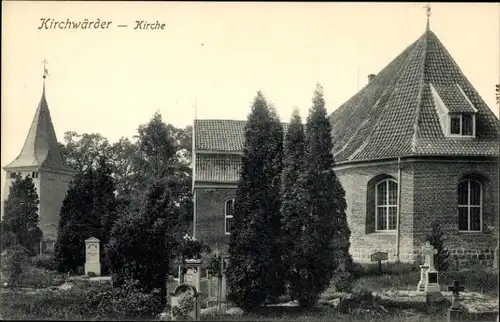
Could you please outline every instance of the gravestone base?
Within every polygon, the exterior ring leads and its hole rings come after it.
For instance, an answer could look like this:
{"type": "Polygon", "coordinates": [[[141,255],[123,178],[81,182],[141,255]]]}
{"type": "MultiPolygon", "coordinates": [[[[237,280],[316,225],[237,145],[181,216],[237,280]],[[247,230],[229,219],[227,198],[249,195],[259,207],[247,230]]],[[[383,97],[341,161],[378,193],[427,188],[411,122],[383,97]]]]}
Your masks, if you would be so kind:
{"type": "Polygon", "coordinates": [[[85,263],[85,274],[86,276],[91,272],[95,274],[96,276],[100,276],[101,274],[101,270],[100,263],[85,263]]]}
{"type": "Polygon", "coordinates": [[[419,284],[418,282],[417,287],[417,291],[419,292],[423,292],[425,291],[426,275],[427,271],[429,268],[429,266],[427,265],[420,265],[421,271],[419,284]]]}
{"type": "Polygon", "coordinates": [[[433,292],[426,292],[426,302],[429,304],[439,302],[443,299],[443,296],[441,292],[439,291],[435,291],[433,292]]]}
{"type": "Polygon", "coordinates": [[[450,322],[458,321],[462,321],[464,317],[464,311],[460,309],[454,308],[452,308],[448,310],[447,317],[447,321],[450,322]]]}

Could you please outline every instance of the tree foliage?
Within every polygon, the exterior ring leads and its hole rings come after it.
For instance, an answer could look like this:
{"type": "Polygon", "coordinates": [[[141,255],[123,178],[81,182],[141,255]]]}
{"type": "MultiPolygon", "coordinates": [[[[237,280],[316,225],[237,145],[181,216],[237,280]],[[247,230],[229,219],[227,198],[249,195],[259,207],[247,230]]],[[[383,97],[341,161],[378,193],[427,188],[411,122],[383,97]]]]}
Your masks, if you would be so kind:
{"type": "Polygon", "coordinates": [[[103,266],[103,272],[107,272],[107,263],[103,255],[103,246],[107,243],[111,229],[116,219],[116,212],[115,189],[110,167],[105,158],[101,157],[95,170],[91,167],[86,168],[83,174],[78,174],[71,184],[61,207],[58,236],[55,248],[55,254],[59,271],[75,271],[85,263],[85,240],[91,237],[99,238],[101,247],[101,262],[103,266]]]}
{"type": "Polygon", "coordinates": [[[350,231],[347,223],[345,193],[333,169],[334,161],[332,153],[331,126],[327,117],[322,87],[318,85],[314,94],[312,107],[309,112],[306,125],[306,137],[304,181],[308,191],[307,198],[307,208],[308,219],[303,227],[303,236],[300,241],[301,259],[295,262],[298,279],[296,295],[301,306],[306,307],[312,307],[317,301],[320,295],[329,285],[332,278],[341,271],[348,274],[352,261],[349,252],[350,231]]]}
{"type": "Polygon", "coordinates": [[[27,176],[23,178],[20,174],[17,174],[11,185],[8,197],[4,203],[4,214],[2,220],[2,242],[7,243],[2,247],[18,244],[27,249],[32,256],[39,250],[39,245],[43,234],[39,226],[38,206],[39,201],[35,186],[32,179],[27,176]]]}
{"type": "Polygon", "coordinates": [[[132,140],[123,137],[118,141],[112,144],[100,134],[80,134],[73,132],[66,132],[63,144],[60,144],[63,157],[66,162],[82,175],[88,168],[97,169],[100,157],[105,157],[110,166],[115,185],[116,200],[120,213],[132,212],[137,213],[144,198],[144,193],[149,185],[157,179],[160,172],[167,170],[177,176],[177,189],[184,192],[178,195],[178,202],[182,204],[183,217],[186,225],[192,220],[191,171],[192,125],[185,128],[177,128],[170,124],[164,123],[160,114],[156,112],[148,123],[139,125],[137,134],[132,140]]]}
{"type": "Polygon", "coordinates": [[[107,139],[100,134],[96,133],[86,133],[80,134],[70,131],[64,134],[64,138],[65,144],[60,144],[62,158],[65,162],[79,173],[83,174],[87,169],[91,168],[96,169],[100,159],[102,157],[110,158],[110,145],[107,139]]]}
{"type": "Polygon", "coordinates": [[[304,128],[298,110],[294,110],[285,138],[283,167],[282,178],[282,203],[281,207],[282,219],[282,230],[281,239],[283,248],[284,260],[286,267],[286,279],[289,285],[289,293],[293,299],[299,299],[302,288],[301,282],[302,278],[300,269],[307,256],[303,251],[302,241],[304,238],[304,229],[309,221],[309,215],[307,211],[307,187],[304,180],[305,162],[305,137],[304,128]]]}
{"type": "Polygon", "coordinates": [[[137,215],[125,214],[120,217],[112,229],[109,243],[105,247],[106,255],[109,262],[113,280],[113,285],[120,286],[125,284],[127,280],[137,280],[145,292],[150,292],[154,289],[160,289],[163,299],[166,293],[166,277],[176,243],[174,234],[179,216],[180,211],[179,206],[175,204],[169,185],[163,176],[148,189],[146,201],[137,215]]]}
{"type": "Polygon", "coordinates": [[[229,251],[229,264],[227,271],[230,292],[229,299],[245,310],[250,310],[262,304],[271,297],[277,297],[282,290],[282,267],[280,246],[278,242],[281,222],[280,211],[280,179],[282,163],[283,135],[282,126],[274,111],[269,108],[263,95],[259,92],[253,102],[252,109],[247,121],[241,172],[236,194],[235,203],[234,228],[230,236],[229,251]]]}

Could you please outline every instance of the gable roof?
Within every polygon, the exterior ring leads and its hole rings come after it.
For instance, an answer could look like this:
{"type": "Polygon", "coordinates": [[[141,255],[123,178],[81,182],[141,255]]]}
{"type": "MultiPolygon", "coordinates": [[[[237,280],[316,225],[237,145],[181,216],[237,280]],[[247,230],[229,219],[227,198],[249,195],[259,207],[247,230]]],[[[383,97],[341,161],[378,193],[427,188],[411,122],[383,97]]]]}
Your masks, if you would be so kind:
{"type": "Polygon", "coordinates": [[[427,30],[420,38],[408,47],[390,63],[367,85],[330,115],[336,162],[362,160],[369,160],[405,156],[431,155],[464,156],[499,156],[498,136],[500,129],[499,121],[491,111],[465,76],[444,46],[432,31],[427,30]],[[431,91],[431,83],[450,112],[476,112],[476,138],[454,138],[445,136],[441,127],[431,91]]]}
{"type": "MultiPolygon", "coordinates": [[[[424,34],[404,50],[391,62],[368,84],[331,114],[329,118],[332,125],[333,150],[336,163],[369,160],[408,156],[499,156],[499,142],[500,122],[472,86],[444,46],[432,31],[427,30],[424,34]],[[476,116],[476,136],[468,138],[461,137],[457,138],[445,136],[441,127],[432,92],[431,85],[435,88],[449,112],[473,112],[476,116]]],[[[195,138],[195,150],[219,152],[242,152],[244,143],[245,121],[227,120],[195,120],[194,126],[195,138]]]]}
{"type": "MultiPolygon", "coordinates": [[[[219,152],[235,152],[239,153],[243,151],[245,140],[245,129],[246,121],[240,120],[195,120],[194,123],[195,149],[197,150],[219,152]]],[[[282,123],[283,129],[285,134],[289,123],[282,123]]]]}
{"type": "Polygon", "coordinates": [[[23,147],[20,153],[16,159],[4,167],[4,170],[27,167],[46,167],[75,172],[72,168],[64,164],[61,157],[61,153],[52,122],[45,94],[45,84],[44,84],[41,98],[23,147]]]}

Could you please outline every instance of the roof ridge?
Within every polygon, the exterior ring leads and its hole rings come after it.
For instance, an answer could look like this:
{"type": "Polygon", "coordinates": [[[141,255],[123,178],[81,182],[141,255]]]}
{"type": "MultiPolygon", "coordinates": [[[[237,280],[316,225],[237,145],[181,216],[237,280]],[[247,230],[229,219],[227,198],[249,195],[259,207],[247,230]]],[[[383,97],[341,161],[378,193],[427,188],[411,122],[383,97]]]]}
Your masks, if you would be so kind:
{"type": "Polygon", "coordinates": [[[414,132],[412,136],[411,145],[411,152],[416,154],[416,148],[418,137],[418,131],[419,127],[418,125],[420,117],[421,109],[422,97],[425,86],[426,86],[425,81],[425,71],[426,67],[425,65],[427,57],[428,41],[429,41],[430,29],[427,29],[424,34],[424,39],[423,58],[421,64],[423,65],[420,70],[421,70],[420,84],[419,91],[417,98],[417,104],[415,113],[415,117],[413,125],[413,130],[414,132]]]}
{"type": "Polygon", "coordinates": [[[382,105],[382,110],[380,114],[367,137],[367,139],[362,143],[358,149],[353,152],[347,159],[353,158],[353,156],[358,155],[367,147],[374,134],[379,129],[381,125],[381,121],[386,113],[388,104],[387,104],[396,93],[396,89],[401,80],[402,73],[400,73],[411,59],[413,59],[413,55],[418,48],[417,43],[422,40],[420,39],[413,43],[414,46],[411,51],[407,56],[404,61],[399,67],[396,81],[394,81],[392,86],[388,86],[384,89],[383,94],[379,97],[381,97],[391,88],[391,92],[387,100],[383,106],[382,105]]]}

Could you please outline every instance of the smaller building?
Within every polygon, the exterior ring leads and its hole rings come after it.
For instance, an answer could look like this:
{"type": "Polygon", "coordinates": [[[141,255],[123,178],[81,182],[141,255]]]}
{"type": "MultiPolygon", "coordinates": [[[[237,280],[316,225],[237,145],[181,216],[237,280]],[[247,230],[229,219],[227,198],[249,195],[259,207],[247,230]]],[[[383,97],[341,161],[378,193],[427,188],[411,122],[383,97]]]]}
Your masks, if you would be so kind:
{"type": "Polygon", "coordinates": [[[23,147],[17,158],[3,168],[6,172],[6,179],[4,193],[4,200],[8,198],[11,185],[15,177],[16,173],[32,178],[38,194],[39,200],[39,224],[43,234],[43,238],[48,242],[47,246],[50,248],[57,237],[57,233],[60,209],[70,182],[76,171],[64,163],[61,157],[61,153],[52,122],[45,92],[45,79],[44,81],[42,95],[23,147]]]}

